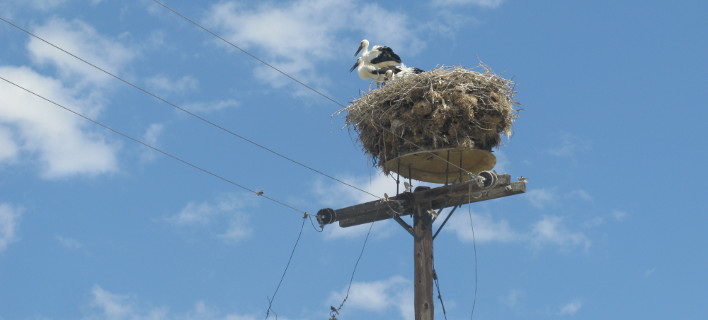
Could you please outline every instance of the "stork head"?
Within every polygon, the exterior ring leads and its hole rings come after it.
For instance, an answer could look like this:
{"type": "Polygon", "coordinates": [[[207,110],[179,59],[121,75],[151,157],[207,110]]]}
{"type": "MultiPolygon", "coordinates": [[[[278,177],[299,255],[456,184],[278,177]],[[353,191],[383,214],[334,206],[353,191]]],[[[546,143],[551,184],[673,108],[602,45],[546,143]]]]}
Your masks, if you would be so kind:
{"type": "Polygon", "coordinates": [[[354,65],[350,68],[350,72],[351,72],[355,69],[362,63],[363,59],[360,57],[359,57],[354,65]]]}
{"type": "Polygon", "coordinates": [[[365,39],[360,42],[360,46],[358,48],[355,54],[356,57],[362,50],[368,50],[369,42],[369,41],[365,39]]]}

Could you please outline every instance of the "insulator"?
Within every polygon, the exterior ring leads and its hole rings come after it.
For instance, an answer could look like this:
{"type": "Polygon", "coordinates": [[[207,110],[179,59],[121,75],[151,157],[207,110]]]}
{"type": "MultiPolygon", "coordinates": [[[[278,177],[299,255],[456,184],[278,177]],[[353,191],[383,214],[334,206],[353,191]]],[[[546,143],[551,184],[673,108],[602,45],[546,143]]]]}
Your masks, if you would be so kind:
{"type": "Polygon", "coordinates": [[[329,208],[324,208],[326,209],[322,209],[317,212],[317,219],[321,227],[327,224],[330,224],[336,221],[336,213],[333,209],[329,208]]]}
{"type": "Polygon", "coordinates": [[[478,174],[479,177],[483,179],[483,188],[487,189],[492,187],[497,184],[498,179],[496,173],[489,171],[483,171],[478,174]]]}

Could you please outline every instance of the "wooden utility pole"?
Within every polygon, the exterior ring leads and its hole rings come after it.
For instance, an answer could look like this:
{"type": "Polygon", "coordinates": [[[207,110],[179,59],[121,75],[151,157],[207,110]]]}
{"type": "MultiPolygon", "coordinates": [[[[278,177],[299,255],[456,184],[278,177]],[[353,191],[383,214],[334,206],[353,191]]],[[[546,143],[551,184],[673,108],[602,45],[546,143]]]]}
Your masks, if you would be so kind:
{"type": "Polygon", "coordinates": [[[518,182],[510,182],[510,175],[498,175],[487,171],[484,174],[465,182],[433,188],[425,187],[417,187],[414,192],[405,192],[391,198],[364,203],[336,210],[327,208],[320,210],[317,214],[317,219],[322,226],[336,222],[342,227],[347,227],[392,218],[414,237],[414,307],[416,320],[434,320],[433,275],[433,216],[434,210],[524,193],[526,189],[525,179],[518,182]],[[408,225],[400,216],[413,215],[413,226],[408,225]]]}
{"type": "MultiPolygon", "coordinates": [[[[432,210],[432,205],[429,199],[421,197],[415,197],[415,206],[413,235],[414,239],[414,298],[415,320],[434,320],[433,277],[433,241],[432,224],[433,220],[429,210],[432,210]]],[[[431,188],[423,187],[417,187],[415,193],[431,188]]]]}

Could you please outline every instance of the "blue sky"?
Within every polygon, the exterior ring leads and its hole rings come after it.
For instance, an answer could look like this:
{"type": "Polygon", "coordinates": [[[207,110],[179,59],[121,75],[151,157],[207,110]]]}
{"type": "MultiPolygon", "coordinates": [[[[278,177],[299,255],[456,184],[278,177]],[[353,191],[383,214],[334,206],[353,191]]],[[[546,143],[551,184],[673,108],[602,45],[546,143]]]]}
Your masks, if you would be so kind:
{"type": "MultiPolygon", "coordinates": [[[[708,5],[703,1],[581,1],[435,0],[406,3],[309,0],[257,2],[227,1],[167,1],[172,8],[345,105],[370,87],[349,70],[360,39],[391,46],[408,65],[428,70],[439,65],[476,67],[481,60],[502,76],[514,79],[522,109],[512,137],[496,150],[498,172],[529,178],[527,194],[461,207],[435,242],[435,260],[448,319],[469,319],[474,298],[475,270],[470,218],[476,231],[477,273],[475,319],[708,319],[708,234],[706,172],[706,73],[708,5]]],[[[207,124],[101,72],[1,21],[0,76],[251,190],[258,190],[297,209],[290,209],[158,153],[67,112],[4,81],[0,81],[0,319],[263,319],[302,225],[302,211],[344,207],[376,198],[305,168],[207,124]]],[[[376,195],[395,194],[395,183],[374,169],[336,111],[341,107],[303,87],[150,1],[7,0],[0,2],[0,16],[142,88],[253,141],[376,195]]],[[[330,306],[341,302],[369,226],[341,229],[333,224],[318,234],[306,220],[297,250],[272,307],[279,319],[328,319],[330,306]]],[[[412,239],[393,221],[375,223],[340,319],[412,319],[412,239]]],[[[438,302],[436,318],[444,316],[438,302]]]]}

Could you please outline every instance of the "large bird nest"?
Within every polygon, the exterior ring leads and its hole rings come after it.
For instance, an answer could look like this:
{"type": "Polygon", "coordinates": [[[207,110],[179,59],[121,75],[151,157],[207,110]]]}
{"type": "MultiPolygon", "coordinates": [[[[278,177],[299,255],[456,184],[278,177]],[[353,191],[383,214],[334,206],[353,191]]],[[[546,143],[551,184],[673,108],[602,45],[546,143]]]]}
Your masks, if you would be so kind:
{"type": "Polygon", "coordinates": [[[419,74],[413,74],[390,81],[383,87],[372,91],[355,100],[352,104],[339,112],[347,111],[346,124],[358,132],[364,149],[372,158],[374,165],[380,165],[401,155],[413,152],[445,148],[465,147],[490,151],[501,143],[500,134],[510,135],[512,122],[518,115],[513,105],[519,104],[513,99],[514,91],[512,81],[501,77],[491,72],[486,66],[482,65],[483,72],[477,72],[461,67],[441,67],[419,74]]]}

